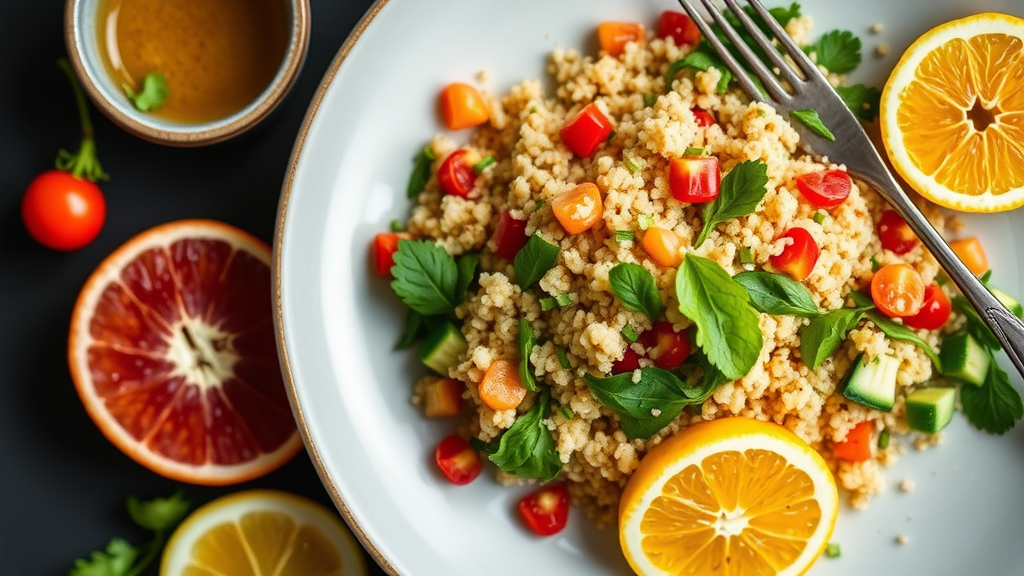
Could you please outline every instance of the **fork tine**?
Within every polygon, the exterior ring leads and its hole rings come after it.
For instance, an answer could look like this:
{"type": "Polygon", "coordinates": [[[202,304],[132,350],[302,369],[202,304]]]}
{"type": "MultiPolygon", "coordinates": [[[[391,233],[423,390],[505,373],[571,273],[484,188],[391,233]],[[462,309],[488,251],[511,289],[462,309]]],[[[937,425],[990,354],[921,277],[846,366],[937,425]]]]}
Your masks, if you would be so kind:
{"type": "Polygon", "coordinates": [[[695,0],[678,0],[681,5],[700,30],[702,35],[712,46],[720,56],[725,65],[730,69],[745,92],[754,100],[767,103],[766,97],[754,82],[750,79],[745,70],[717,37],[704,17],[691,2],[695,0]]]}
{"type": "MultiPolygon", "coordinates": [[[[778,51],[776,47],[765,34],[757,23],[741,8],[736,0],[725,0],[726,4],[754,40],[778,70],[777,74],[795,88],[802,80],[794,71],[778,51]]],[[[766,17],[776,22],[770,14],[766,17]]],[[[778,38],[778,32],[772,33],[778,38]]]]}
{"type": "Polygon", "coordinates": [[[806,80],[817,79],[826,80],[817,67],[769,12],[759,0],[746,0],[749,4],[765,23],[793,61],[804,75],[806,80]]]}

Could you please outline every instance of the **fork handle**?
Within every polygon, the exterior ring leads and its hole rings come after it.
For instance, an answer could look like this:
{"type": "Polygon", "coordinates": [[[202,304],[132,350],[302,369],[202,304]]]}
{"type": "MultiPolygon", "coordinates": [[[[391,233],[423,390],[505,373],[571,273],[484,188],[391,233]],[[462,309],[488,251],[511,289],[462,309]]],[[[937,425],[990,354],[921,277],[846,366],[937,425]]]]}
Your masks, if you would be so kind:
{"type": "Polygon", "coordinates": [[[1024,377],[1024,323],[1007,309],[964,264],[906,194],[888,171],[883,168],[872,173],[858,174],[887,198],[894,209],[902,216],[964,295],[1003,346],[1017,371],[1024,377]]]}

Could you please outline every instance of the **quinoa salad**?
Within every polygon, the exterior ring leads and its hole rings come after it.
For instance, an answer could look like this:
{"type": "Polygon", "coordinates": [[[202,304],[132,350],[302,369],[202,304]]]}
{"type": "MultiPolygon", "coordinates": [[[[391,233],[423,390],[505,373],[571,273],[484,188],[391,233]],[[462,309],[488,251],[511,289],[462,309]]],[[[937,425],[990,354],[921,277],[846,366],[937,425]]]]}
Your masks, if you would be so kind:
{"type": "MultiPolygon", "coordinates": [[[[873,189],[846,174],[841,159],[811,157],[801,149],[797,130],[769,105],[752,102],[709,57],[708,48],[643,24],[630,40],[593,54],[562,48],[551,51],[544,77],[530,78],[502,93],[489,91],[486,70],[471,80],[486,107],[486,119],[457,134],[443,130],[427,142],[410,183],[411,214],[391,232],[390,252],[377,246],[378,268],[410,311],[397,347],[417,351],[428,368],[412,386],[411,401],[432,417],[451,417],[452,429],[493,464],[486,469],[505,484],[558,482],[597,525],[614,525],[620,493],[645,454],[660,442],[696,422],[734,416],[771,421],[787,427],[824,457],[853,508],[865,507],[885,486],[884,470],[906,450],[941,444],[943,423],[921,426],[907,416],[908,397],[920,389],[965,388],[978,375],[942,373],[944,341],[965,335],[987,360],[995,353],[934,259],[873,189]],[[946,303],[939,319],[919,317],[921,302],[906,314],[900,301],[878,303],[872,280],[890,266],[915,277],[932,300],[946,303]],[[887,370],[888,399],[853,390],[852,379],[859,366],[887,370]],[[869,428],[866,457],[850,457],[843,447],[856,428],[869,428]],[[486,388],[498,371],[522,386],[514,392],[486,388]],[[467,180],[445,162],[458,154],[475,170],[467,180]],[[591,120],[590,132],[566,129],[582,118],[591,120]],[[442,294],[440,305],[423,295],[425,285],[442,294]],[[381,266],[382,249],[392,260],[381,266]]],[[[794,6],[774,13],[798,43],[808,46],[833,85],[844,86],[850,69],[816,54],[811,18],[794,6]]],[[[958,220],[926,202],[914,199],[938,231],[951,240],[964,233],[958,220]]],[[[873,120],[872,88],[856,87],[850,97],[866,122],[873,120]]],[[[973,425],[999,435],[1017,418],[996,421],[976,411],[967,415],[973,425]]],[[[973,386],[979,389],[1002,372],[993,363],[973,386]]]]}

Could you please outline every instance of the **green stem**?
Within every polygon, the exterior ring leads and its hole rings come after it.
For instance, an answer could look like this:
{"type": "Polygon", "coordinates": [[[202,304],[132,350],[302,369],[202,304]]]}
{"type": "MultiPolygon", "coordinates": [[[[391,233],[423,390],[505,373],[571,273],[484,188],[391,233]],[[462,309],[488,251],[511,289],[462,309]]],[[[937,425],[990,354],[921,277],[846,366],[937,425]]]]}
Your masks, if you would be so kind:
{"type": "Polygon", "coordinates": [[[58,169],[70,172],[75,178],[82,178],[92,181],[109,179],[108,175],[104,172],[97,157],[93,126],[89,115],[87,102],[81,86],[70,65],[66,58],[60,58],[57,63],[58,67],[65,72],[72,86],[79,114],[82,135],[82,139],[79,150],[73,153],[63,149],[58,152],[55,164],[58,169]]]}
{"type": "Polygon", "coordinates": [[[160,530],[155,532],[153,541],[146,545],[144,555],[138,558],[131,568],[122,576],[139,576],[156,558],[162,550],[165,543],[164,531],[160,530]]]}

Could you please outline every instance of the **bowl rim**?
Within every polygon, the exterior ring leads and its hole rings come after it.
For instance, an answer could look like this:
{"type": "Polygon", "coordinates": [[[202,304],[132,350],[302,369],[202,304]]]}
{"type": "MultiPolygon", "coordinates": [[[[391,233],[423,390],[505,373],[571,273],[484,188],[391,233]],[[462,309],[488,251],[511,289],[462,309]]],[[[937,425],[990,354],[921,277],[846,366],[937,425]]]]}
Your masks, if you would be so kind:
{"type": "MultiPolygon", "coordinates": [[[[273,79],[254,101],[234,114],[218,120],[195,124],[178,124],[159,120],[147,114],[136,111],[125,97],[117,99],[104,85],[105,68],[101,62],[94,62],[94,53],[84,47],[86,36],[94,31],[82,21],[86,15],[82,8],[86,0],[67,0],[65,5],[64,32],[66,47],[70,63],[84,90],[95,106],[108,118],[127,132],[150,142],[180,147],[190,147],[208,145],[231,139],[251,129],[271,114],[290,92],[297,81],[309,50],[310,34],[310,0],[285,0],[291,13],[291,26],[284,58],[273,79]]],[[[94,5],[104,0],[95,0],[94,5]]]]}

